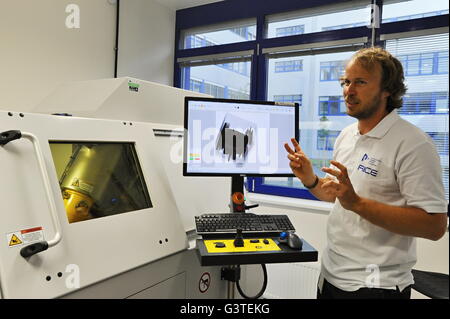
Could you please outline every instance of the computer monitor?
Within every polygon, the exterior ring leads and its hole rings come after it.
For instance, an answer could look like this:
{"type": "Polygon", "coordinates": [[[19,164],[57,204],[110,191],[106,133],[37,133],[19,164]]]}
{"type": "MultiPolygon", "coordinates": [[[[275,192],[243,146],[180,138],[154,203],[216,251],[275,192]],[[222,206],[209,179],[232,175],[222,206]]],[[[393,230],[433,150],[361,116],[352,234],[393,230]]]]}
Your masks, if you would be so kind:
{"type": "Polygon", "coordinates": [[[261,101],[239,100],[192,97],[185,97],[185,126],[183,176],[293,176],[284,146],[294,136],[298,141],[299,133],[299,107],[297,103],[284,103],[261,101]]]}

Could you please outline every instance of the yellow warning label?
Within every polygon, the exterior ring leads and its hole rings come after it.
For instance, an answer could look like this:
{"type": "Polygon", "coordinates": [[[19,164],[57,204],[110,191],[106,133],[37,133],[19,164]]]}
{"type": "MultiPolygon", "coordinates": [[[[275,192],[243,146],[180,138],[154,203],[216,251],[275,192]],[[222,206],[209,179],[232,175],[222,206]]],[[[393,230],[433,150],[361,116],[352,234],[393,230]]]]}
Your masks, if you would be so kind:
{"type": "Polygon", "coordinates": [[[244,239],[244,247],[234,247],[234,239],[228,240],[219,240],[205,240],[204,243],[207,249],[208,253],[226,253],[249,252],[276,251],[280,251],[281,250],[277,244],[271,239],[244,239]]]}
{"type": "Polygon", "coordinates": [[[13,246],[22,244],[22,241],[14,234],[13,234],[10,240],[9,245],[9,246],[13,246]]]}
{"type": "Polygon", "coordinates": [[[71,186],[78,187],[79,187],[79,179],[78,178],[74,178],[73,182],[72,182],[71,186]]]}
{"type": "Polygon", "coordinates": [[[31,243],[40,241],[44,241],[44,234],[43,227],[39,226],[38,227],[30,228],[16,231],[6,234],[6,241],[11,249],[12,248],[17,247],[21,245],[26,245],[31,243]]]}

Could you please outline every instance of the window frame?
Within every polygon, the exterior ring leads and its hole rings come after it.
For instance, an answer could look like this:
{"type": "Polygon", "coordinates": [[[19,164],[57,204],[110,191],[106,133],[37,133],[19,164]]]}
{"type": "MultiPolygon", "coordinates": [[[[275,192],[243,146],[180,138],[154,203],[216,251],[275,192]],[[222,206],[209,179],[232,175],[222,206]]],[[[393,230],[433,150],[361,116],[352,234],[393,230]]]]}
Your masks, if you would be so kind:
{"type": "MultiPolygon", "coordinates": [[[[365,26],[352,26],[345,28],[271,38],[265,38],[267,25],[266,16],[302,10],[307,10],[326,6],[344,4],[350,0],[309,0],[301,1],[283,0],[271,1],[249,0],[238,1],[223,1],[201,6],[176,11],[174,74],[173,83],[174,87],[181,87],[182,81],[182,75],[179,58],[195,58],[199,56],[208,56],[249,50],[253,52],[251,56],[250,85],[250,100],[266,100],[267,96],[268,60],[268,54],[263,53],[273,48],[296,46],[320,46],[323,42],[343,41],[356,38],[367,37],[367,47],[372,44],[385,47],[385,41],[379,36],[426,31],[431,29],[448,28],[449,14],[392,22],[382,21],[383,0],[367,1],[365,2],[377,4],[380,10],[380,26],[376,28],[369,28],[365,26]],[[181,34],[183,30],[247,19],[256,19],[256,40],[198,48],[180,49],[181,34]],[[235,9],[239,2],[239,10],[235,9]]],[[[266,185],[261,177],[247,177],[247,191],[267,194],[317,200],[305,189],[266,185]]],[[[342,114],[325,114],[325,116],[342,116],[342,114]]],[[[438,63],[432,69],[438,68],[438,63]]]]}

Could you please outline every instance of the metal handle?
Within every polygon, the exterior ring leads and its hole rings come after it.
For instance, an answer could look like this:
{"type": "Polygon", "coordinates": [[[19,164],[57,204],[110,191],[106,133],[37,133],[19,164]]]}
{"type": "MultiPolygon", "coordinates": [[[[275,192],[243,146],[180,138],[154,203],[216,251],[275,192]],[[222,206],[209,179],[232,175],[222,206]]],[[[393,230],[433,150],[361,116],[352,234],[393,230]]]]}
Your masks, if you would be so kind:
{"type": "Polygon", "coordinates": [[[56,245],[61,241],[62,237],[61,227],[59,221],[55,202],[52,194],[50,180],[49,182],[48,174],[42,153],[38,138],[34,135],[30,133],[26,132],[21,132],[21,136],[31,141],[34,147],[35,152],[39,166],[42,179],[44,183],[44,188],[47,198],[50,210],[53,226],[56,232],[54,238],[46,242],[42,242],[31,244],[21,249],[21,255],[25,258],[29,257],[35,254],[45,250],[56,245]]]}

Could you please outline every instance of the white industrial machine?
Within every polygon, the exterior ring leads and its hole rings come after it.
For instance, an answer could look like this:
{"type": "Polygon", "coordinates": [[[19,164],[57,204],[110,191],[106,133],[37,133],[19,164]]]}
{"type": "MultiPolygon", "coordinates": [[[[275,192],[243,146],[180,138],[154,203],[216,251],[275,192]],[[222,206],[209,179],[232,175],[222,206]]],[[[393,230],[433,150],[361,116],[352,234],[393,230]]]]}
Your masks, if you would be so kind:
{"type": "MultiPolygon", "coordinates": [[[[225,298],[227,282],[220,281],[220,267],[201,267],[195,250],[190,248],[186,232],[193,228],[193,215],[201,213],[204,203],[190,201],[176,188],[182,177],[182,161],[177,162],[164,146],[179,141],[159,140],[154,135],[154,129],[167,130],[182,126],[184,96],[194,93],[134,79],[123,78],[119,79],[81,82],[60,88],[34,110],[45,114],[24,113],[0,111],[0,166],[2,170],[0,224],[0,298],[225,298]],[[66,113],[93,118],[48,115],[50,113],[66,113]],[[172,167],[179,171],[169,177],[167,173],[172,167]]],[[[229,180],[217,179],[225,190],[217,192],[219,206],[207,208],[224,210],[228,202],[229,180]]]]}
{"type": "Polygon", "coordinates": [[[129,77],[121,77],[123,78],[80,81],[62,84],[44,99],[34,108],[32,112],[47,114],[68,114],[79,117],[103,119],[115,119],[127,122],[134,121],[150,123],[155,134],[158,145],[157,150],[163,164],[179,210],[182,222],[186,231],[195,229],[194,216],[206,211],[228,211],[230,180],[224,177],[209,177],[205,179],[200,179],[193,177],[184,177],[182,173],[183,156],[184,102],[185,96],[202,97],[209,97],[207,95],[129,77]],[[212,183],[215,187],[215,192],[210,192],[212,183]]]}

